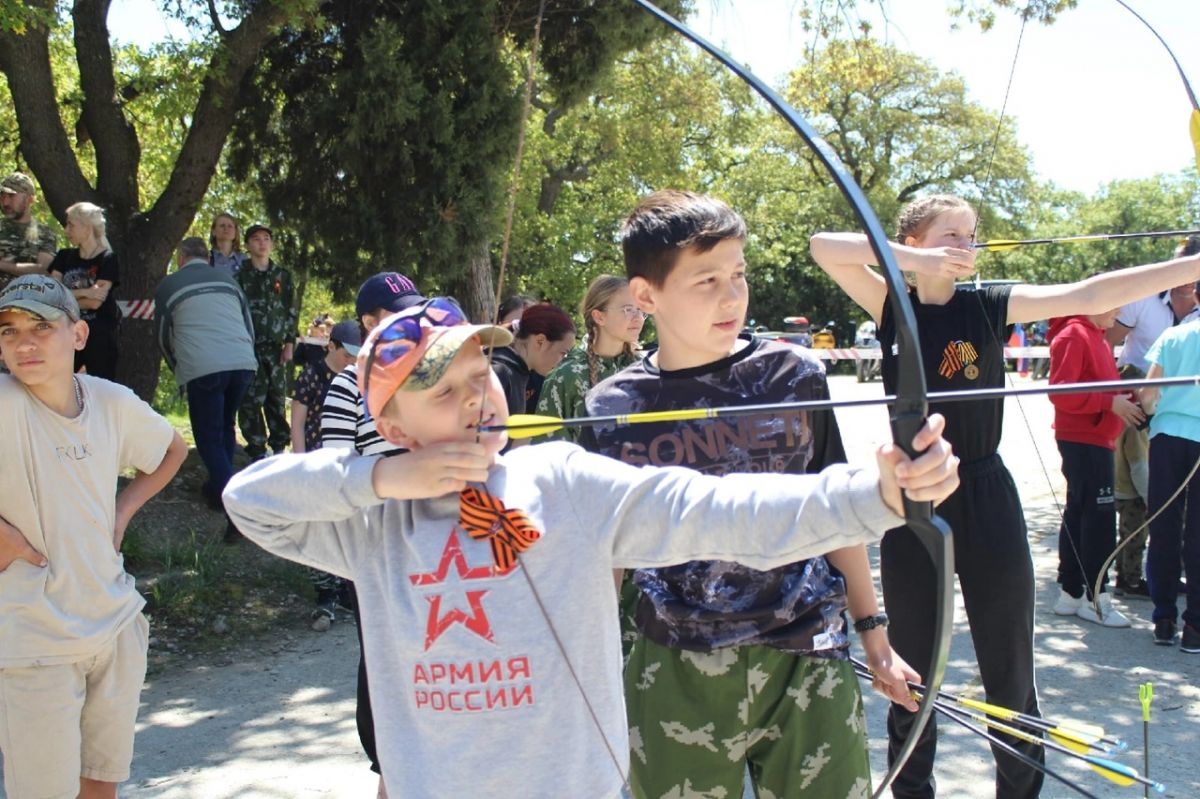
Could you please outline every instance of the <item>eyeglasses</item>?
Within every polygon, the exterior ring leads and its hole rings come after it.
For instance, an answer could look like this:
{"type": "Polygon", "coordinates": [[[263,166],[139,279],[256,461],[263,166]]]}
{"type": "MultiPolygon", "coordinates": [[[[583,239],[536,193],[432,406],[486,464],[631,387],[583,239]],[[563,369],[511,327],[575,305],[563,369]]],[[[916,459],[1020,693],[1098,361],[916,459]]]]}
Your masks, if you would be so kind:
{"type": "Polygon", "coordinates": [[[369,388],[372,371],[376,364],[385,367],[390,366],[421,347],[423,336],[423,331],[431,327],[451,327],[466,323],[468,319],[462,310],[453,300],[443,297],[434,297],[392,319],[379,331],[368,355],[364,380],[364,396],[369,388]]]}
{"type": "Polygon", "coordinates": [[[647,318],[648,314],[635,306],[631,305],[622,305],[619,309],[624,315],[629,320],[639,319],[643,320],[647,318]]]}

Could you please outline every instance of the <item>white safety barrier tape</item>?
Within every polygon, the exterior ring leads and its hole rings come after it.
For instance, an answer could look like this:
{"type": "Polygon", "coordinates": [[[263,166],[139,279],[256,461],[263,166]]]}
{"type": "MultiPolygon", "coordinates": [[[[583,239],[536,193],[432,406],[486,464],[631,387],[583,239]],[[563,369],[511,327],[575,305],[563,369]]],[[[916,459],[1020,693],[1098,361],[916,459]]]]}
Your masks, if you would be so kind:
{"type": "Polygon", "coordinates": [[[118,300],[117,304],[122,313],[125,318],[133,318],[137,319],[150,320],[154,318],[155,305],[153,299],[139,299],[137,300],[118,300]]]}
{"type": "MultiPolygon", "coordinates": [[[[881,348],[815,349],[811,351],[817,359],[834,361],[839,360],[876,360],[882,357],[881,348]]],[[[1036,358],[1049,358],[1049,347],[1040,346],[1038,347],[1004,347],[1004,355],[1006,359],[1036,358]]],[[[1119,354],[1120,348],[1115,351],[1119,354]]]]}

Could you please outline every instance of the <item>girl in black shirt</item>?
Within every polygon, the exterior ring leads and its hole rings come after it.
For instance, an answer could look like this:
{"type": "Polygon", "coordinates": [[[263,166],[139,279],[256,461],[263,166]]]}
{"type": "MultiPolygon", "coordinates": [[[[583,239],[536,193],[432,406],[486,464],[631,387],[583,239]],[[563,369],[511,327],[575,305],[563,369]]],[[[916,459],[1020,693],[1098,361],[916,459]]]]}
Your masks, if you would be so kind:
{"type": "Polygon", "coordinates": [[[89,375],[115,381],[121,311],[116,303],[113,291],[119,283],[118,261],[106,237],[106,226],[103,210],[92,203],[80,202],[66,209],[66,238],[76,247],[60,249],[49,267],[49,273],[73,291],[81,309],[82,320],[87,322],[89,331],[85,348],[75,354],[75,371],[85,370],[89,375]]]}
{"type": "MultiPolygon", "coordinates": [[[[916,276],[910,292],[929,391],[1003,387],[1004,379],[1003,342],[1007,325],[1066,315],[1103,313],[1132,299],[1200,278],[1200,258],[1186,258],[1109,273],[1076,283],[1050,286],[1013,285],[962,291],[954,283],[975,273],[975,214],[969,203],[955,196],[936,195],[913,202],[900,212],[897,243],[891,245],[900,267],[916,276]]],[[[1034,581],[1024,517],[1015,485],[998,452],[1003,416],[1003,399],[931,405],[929,410],[946,416],[946,435],[960,460],[960,488],[937,509],[954,531],[955,563],[987,701],[1033,715],[1039,713],[1033,661],[1034,581]]],[[[919,672],[928,674],[938,582],[924,548],[906,526],[889,532],[881,542],[881,574],[893,648],[919,672]]],[[[813,258],[879,326],[885,389],[893,392],[897,378],[895,321],[887,305],[887,284],[871,266],[877,261],[865,235],[854,233],[819,233],[810,240],[813,258]]],[[[932,797],[936,730],[931,719],[919,745],[892,787],[895,797],[932,797]]],[[[1040,792],[1042,773],[997,750],[997,797],[1031,797],[1040,792]]],[[[914,715],[893,703],[887,722],[893,756],[907,735],[914,715]]],[[[1042,747],[1008,740],[1030,758],[1044,762],[1042,747]]],[[[1085,619],[1084,606],[1095,616],[1088,598],[1070,597],[1085,619]]]]}

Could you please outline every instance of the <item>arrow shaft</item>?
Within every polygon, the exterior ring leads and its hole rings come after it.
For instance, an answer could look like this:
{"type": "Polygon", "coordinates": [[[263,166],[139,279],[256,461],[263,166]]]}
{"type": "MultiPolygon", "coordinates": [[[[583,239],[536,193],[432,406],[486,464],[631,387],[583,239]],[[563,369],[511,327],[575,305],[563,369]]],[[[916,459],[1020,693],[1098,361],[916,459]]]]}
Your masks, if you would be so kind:
{"type": "MultiPolygon", "coordinates": [[[[836,400],[820,400],[767,404],[754,404],[713,408],[698,408],[628,414],[570,418],[536,417],[525,422],[515,415],[510,424],[479,427],[481,432],[507,431],[511,434],[526,430],[544,431],[548,426],[554,429],[609,425],[621,426],[666,421],[683,421],[796,411],[809,411],[891,404],[897,399],[893,394],[880,397],[836,400]]],[[[1200,386],[1200,376],[1136,380],[1105,381],[1086,383],[1070,383],[1012,388],[932,392],[927,395],[930,403],[968,401],[1019,396],[1105,392],[1123,392],[1142,387],[1200,386]]]]}
{"type": "Polygon", "coordinates": [[[1167,237],[1183,237],[1200,235],[1200,230],[1173,230],[1169,231],[1160,231],[1106,234],[1090,234],[1062,237],[1054,237],[1018,240],[996,240],[974,243],[973,248],[979,250],[986,250],[990,249],[1001,250],[1023,246],[1068,243],[1083,243],[1088,242],[1167,237]]]}
{"type": "MultiPolygon", "coordinates": [[[[1055,722],[1041,717],[1028,715],[1011,709],[958,696],[946,691],[938,690],[937,699],[971,708],[996,717],[1028,726],[1052,734],[1064,735],[1064,731],[1074,740],[1107,754],[1111,748],[1122,750],[1126,748],[1125,743],[1119,739],[1111,738],[1082,729],[1073,729],[1070,723],[1055,722]],[[1093,737],[1107,746],[1099,745],[1085,739],[1093,737]]],[[[850,662],[863,677],[870,676],[870,667],[864,662],[851,656],[850,662]]],[[[910,683],[909,687],[915,691],[925,693],[925,687],[918,683],[910,683]]]]}

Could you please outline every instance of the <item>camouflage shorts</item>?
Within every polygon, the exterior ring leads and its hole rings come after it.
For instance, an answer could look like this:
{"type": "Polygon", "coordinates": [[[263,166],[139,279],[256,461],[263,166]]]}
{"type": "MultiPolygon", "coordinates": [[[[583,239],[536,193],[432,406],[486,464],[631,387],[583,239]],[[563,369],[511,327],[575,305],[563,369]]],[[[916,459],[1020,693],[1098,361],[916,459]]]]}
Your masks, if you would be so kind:
{"type": "Polygon", "coordinates": [[[765,646],[744,646],[703,653],[676,650],[640,638],[634,643],[624,676],[630,728],[632,794],[640,799],[666,799],[670,797],[742,797],[747,768],[758,797],[823,797],[839,799],[871,796],[870,777],[862,699],[854,669],[846,662],[790,655],[765,646]]]}

